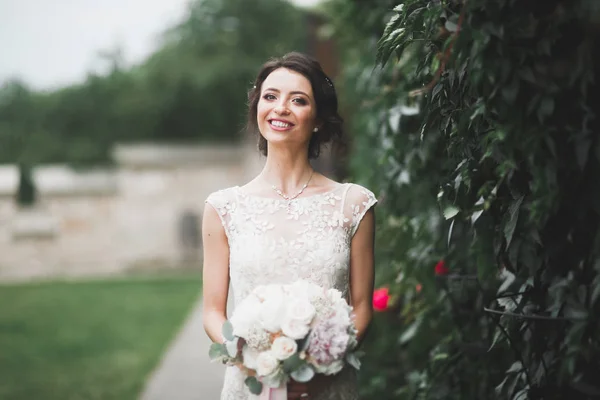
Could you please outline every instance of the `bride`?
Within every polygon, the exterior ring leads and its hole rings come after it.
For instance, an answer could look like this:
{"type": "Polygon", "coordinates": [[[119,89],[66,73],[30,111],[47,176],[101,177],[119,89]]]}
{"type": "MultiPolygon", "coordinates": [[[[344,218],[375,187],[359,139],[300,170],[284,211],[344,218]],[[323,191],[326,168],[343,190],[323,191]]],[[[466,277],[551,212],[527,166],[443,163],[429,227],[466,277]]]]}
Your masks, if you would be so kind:
{"type": "MultiPolygon", "coordinates": [[[[308,280],[326,288],[334,287],[342,292],[353,307],[359,339],[363,337],[372,317],[372,306],[375,221],[373,207],[377,201],[372,192],[356,184],[336,182],[314,171],[308,159],[317,158],[322,145],[342,137],[342,120],[337,111],[338,104],[334,86],[317,61],[302,53],[289,53],[281,58],[270,60],[261,69],[249,94],[248,128],[257,132],[260,150],[266,157],[265,169],[249,183],[213,192],[207,199],[203,219],[204,270],[203,275],[203,316],[205,330],[212,341],[222,343],[221,328],[226,319],[226,307],[230,283],[236,304],[260,284],[287,283],[300,279],[308,280]]],[[[288,382],[288,399],[331,400],[357,400],[356,375],[350,367],[334,376],[319,376],[307,384],[288,382]]],[[[220,400],[245,400],[257,398],[246,389],[243,372],[237,367],[228,367],[220,400]]]]}

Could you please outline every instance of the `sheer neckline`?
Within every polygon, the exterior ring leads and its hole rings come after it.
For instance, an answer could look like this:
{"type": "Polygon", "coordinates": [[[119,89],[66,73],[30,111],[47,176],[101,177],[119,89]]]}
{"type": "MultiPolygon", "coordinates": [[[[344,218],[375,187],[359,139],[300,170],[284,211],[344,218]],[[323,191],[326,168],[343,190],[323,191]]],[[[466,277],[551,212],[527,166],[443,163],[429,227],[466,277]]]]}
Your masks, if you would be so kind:
{"type": "MultiPolygon", "coordinates": [[[[272,197],[267,197],[249,193],[245,191],[240,185],[235,186],[236,191],[243,196],[246,197],[269,201],[281,203],[286,203],[290,201],[282,198],[272,197]]],[[[349,183],[336,183],[336,185],[334,188],[324,192],[311,194],[312,195],[302,196],[302,195],[291,201],[299,201],[311,199],[329,195],[334,193],[342,188],[346,187],[349,183]]]]}

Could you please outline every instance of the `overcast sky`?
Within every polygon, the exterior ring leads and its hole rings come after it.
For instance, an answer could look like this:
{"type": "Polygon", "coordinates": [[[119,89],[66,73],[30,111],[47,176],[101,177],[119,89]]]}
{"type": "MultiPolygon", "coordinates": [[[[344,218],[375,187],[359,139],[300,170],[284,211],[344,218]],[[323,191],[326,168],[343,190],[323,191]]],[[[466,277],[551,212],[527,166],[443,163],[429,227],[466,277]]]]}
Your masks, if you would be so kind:
{"type": "MultiPolygon", "coordinates": [[[[118,47],[123,48],[125,61],[129,64],[141,61],[155,49],[157,36],[169,26],[180,20],[185,13],[188,0],[0,0],[0,84],[12,77],[19,77],[36,89],[49,89],[85,79],[87,71],[100,69],[102,64],[97,55],[100,50],[109,50],[118,47]]],[[[310,6],[321,0],[291,0],[299,5],[310,6]]],[[[249,6],[253,0],[248,0],[249,6]]]]}

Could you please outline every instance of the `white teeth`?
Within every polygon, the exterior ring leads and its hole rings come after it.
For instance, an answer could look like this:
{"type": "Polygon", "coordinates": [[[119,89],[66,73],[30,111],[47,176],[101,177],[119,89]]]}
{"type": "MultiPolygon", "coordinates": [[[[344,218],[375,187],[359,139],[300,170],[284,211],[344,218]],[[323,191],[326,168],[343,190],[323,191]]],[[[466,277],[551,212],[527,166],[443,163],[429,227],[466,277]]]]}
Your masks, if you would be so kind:
{"type": "Polygon", "coordinates": [[[278,121],[271,121],[271,124],[276,127],[282,128],[286,128],[291,126],[292,125],[284,122],[278,121]]]}

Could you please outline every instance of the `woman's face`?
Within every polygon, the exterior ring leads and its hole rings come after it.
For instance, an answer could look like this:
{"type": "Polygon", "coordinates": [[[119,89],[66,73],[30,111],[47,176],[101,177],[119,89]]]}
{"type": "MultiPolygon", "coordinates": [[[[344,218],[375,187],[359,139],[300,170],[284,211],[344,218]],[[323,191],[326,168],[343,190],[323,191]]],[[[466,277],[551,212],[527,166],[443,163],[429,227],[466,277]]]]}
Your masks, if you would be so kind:
{"type": "Polygon", "coordinates": [[[316,125],[316,116],[317,112],[311,84],[307,78],[297,72],[280,67],[269,74],[263,83],[261,89],[261,95],[257,107],[257,123],[262,136],[272,145],[286,144],[295,145],[302,145],[307,147],[316,125]]]}

